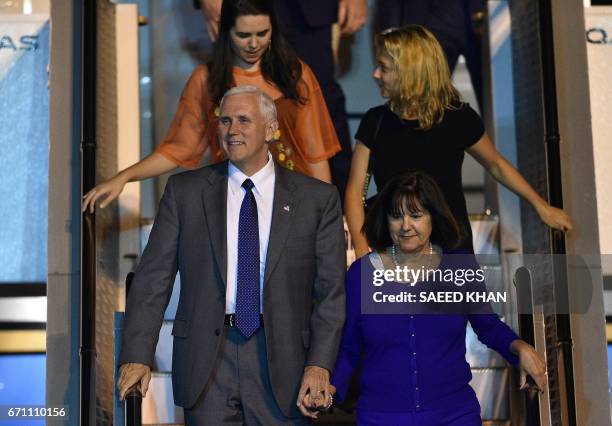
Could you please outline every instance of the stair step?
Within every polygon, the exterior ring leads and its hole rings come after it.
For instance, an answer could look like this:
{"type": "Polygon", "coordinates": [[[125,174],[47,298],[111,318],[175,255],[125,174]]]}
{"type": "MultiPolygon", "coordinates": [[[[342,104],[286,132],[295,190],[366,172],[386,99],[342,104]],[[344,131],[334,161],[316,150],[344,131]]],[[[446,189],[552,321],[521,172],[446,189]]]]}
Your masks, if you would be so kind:
{"type": "Polygon", "coordinates": [[[178,306],[179,297],[180,289],[180,275],[177,273],[175,281],[173,287],[173,289],[169,303],[165,311],[164,316],[164,320],[174,320],[178,306]]]}
{"type": "Polygon", "coordinates": [[[512,306],[512,300],[515,300],[514,286],[505,287],[503,271],[501,265],[482,265],[481,267],[484,272],[485,280],[487,291],[505,293],[506,295],[508,305],[501,303],[495,303],[492,305],[493,311],[503,318],[505,313],[503,309],[507,309],[507,306],[512,306]]]}
{"type": "Polygon", "coordinates": [[[470,325],[469,323],[466,332],[466,359],[467,361],[473,369],[492,367],[490,368],[506,367],[507,364],[504,358],[481,342],[479,341],[477,336],[470,325]]]}
{"type": "Polygon", "coordinates": [[[497,215],[470,215],[470,220],[473,236],[473,244],[475,253],[490,255],[499,255],[498,233],[499,225],[499,219],[497,215]]]}
{"type": "MultiPolygon", "coordinates": [[[[164,314],[164,320],[174,320],[177,309],[179,297],[180,283],[180,277],[178,273],[177,273],[175,281],[173,287],[172,295],[167,308],[164,314]]],[[[143,250],[146,246],[148,242],[149,236],[153,226],[153,219],[142,219],[140,229],[140,245],[143,250]]]]}
{"type": "Polygon", "coordinates": [[[485,368],[481,369],[472,369],[472,375],[473,377],[470,383],[477,396],[481,406],[481,415],[482,419],[495,420],[504,420],[509,418],[509,396],[508,387],[510,375],[508,368],[485,368]]]}

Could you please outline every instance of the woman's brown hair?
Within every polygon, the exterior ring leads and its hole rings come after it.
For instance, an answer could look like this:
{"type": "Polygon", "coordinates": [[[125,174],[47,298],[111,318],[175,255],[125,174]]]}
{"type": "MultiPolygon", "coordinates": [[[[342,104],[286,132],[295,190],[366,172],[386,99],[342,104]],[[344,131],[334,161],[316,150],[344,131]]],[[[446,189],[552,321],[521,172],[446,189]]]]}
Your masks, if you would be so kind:
{"type": "Polygon", "coordinates": [[[462,240],[466,237],[467,233],[457,221],[453,215],[438,184],[426,173],[419,171],[411,171],[399,175],[390,180],[378,195],[366,216],[362,230],[369,244],[375,251],[382,252],[393,244],[389,231],[388,216],[403,216],[407,207],[410,213],[425,210],[431,215],[432,225],[432,232],[429,241],[446,249],[456,248],[462,240]]]}
{"type": "Polygon", "coordinates": [[[230,31],[239,16],[249,16],[264,15],[270,18],[272,34],[270,45],[261,59],[260,67],[263,78],[268,82],[278,87],[285,97],[304,104],[308,96],[305,92],[306,84],[299,84],[302,76],[302,66],[297,56],[291,47],[281,34],[277,19],[275,14],[272,0],[224,0],[222,4],[219,28],[219,36],[213,47],[213,53],[208,65],[209,74],[208,79],[208,90],[213,103],[218,104],[224,93],[235,85],[232,70],[234,63],[234,54],[231,43],[230,31]]]}

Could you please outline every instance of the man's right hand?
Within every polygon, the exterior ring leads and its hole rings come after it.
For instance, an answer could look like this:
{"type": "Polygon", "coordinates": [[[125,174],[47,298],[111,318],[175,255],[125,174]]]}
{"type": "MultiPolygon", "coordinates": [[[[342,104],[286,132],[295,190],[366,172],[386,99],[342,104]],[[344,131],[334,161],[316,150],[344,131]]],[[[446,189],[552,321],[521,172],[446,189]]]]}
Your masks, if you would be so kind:
{"type": "Polygon", "coordinates": [[[151,378],[151,370],[148,365],[136,363],[127,363],[121,365],[119,370],[118,387],[120,400],[124,400],[126,394],[130,388],[131,388],[137,383],[143,397],[145,397],[151,378]]]}

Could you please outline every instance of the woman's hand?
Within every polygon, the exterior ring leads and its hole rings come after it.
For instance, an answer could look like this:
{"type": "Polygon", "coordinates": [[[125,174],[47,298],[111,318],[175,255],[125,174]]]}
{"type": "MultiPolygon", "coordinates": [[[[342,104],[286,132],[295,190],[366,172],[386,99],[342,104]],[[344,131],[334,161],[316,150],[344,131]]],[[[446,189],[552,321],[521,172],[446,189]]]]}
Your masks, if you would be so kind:
{"type": "Polygon", "coordinates": [[[487,170],[496,180],[527,201],[535,208],[544,223],[553,228],[566,232],[573,230],[573,225],[569,216],[565,211],[551,206],[535,191],[513,165],[499,153],[488,137],[486,132],[478,142],[467,149],[467,152],[487,170]]]}
{"type": "Polygon", "coordinates": [[[547,203],[541,207],[536,210],[540,218],[544,223],[553,228],[566,232],[573,230],[573,224],[570,217],[564,210],[554,207],[547,203]]]}
{"type": "Polygon", "coordinates": [[[512,342],[511,346],[511,350],[519,356],[520,380],[520,389],[522,390],[527,387],[527,375],[531,376],[539,388],[540,392],[543,392],[547,384],[547,379],[546,364],[544,359],[533,347],[522,340],[518,339],[512,342]]]}
{"type": "Polygon", "coordinates": [[[84,195],[82,203],[82,212],[85,212],[89,207],[90,213],[93,213],[97,201],[101,198],[100,208],[104,208],[121,194],[127,181],[120,173],[109,180],[95,187],[86,194],[84,195]]]}
{"type": "Polygon", "coordinates": [[[156,177],[162,174],[170,171],[177,167],[175,163],[157,152],[153,152],[142,160],[129,167],[118,174],[111,179],[97,186],[84,195],[82,203],[82,211],[85,212],[89,206],[91,214],[94,210],[96,201],[104,197],[99,207],[104,208],[121,194],[126,183],[156,177]]]}

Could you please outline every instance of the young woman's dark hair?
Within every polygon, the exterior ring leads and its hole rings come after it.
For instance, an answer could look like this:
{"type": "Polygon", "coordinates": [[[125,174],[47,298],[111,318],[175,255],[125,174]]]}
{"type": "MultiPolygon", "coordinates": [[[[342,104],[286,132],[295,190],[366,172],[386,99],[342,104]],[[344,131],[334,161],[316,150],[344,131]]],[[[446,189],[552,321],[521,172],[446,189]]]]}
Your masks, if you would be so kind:
{"type": "Polygon", "coordinates": [[[389,181],[376,198],[373,204],[367,213],[362,231],[365,235],[371,248],[380,253],[393,244],[389,233],[388,216],[400,216],[405,213],[404,208],[408,208],[410,212],[417,212],[424,209],[431,215],[432,225],[432,231],[430,241],[446,249],[454,249],[466,235],[466,231],[462,228],[452,214],[438,185],[428,174],[420,171],[412,171],[397,176],[389,181]]]}
{"type": "Polygon", "coordinates": [[[302,75],[302,68],[297,56],[287,42],[281,35],[272,0],[224,0],[222,4],[218,38],[214,45],[211,59],[208,64],[208,89],[212,100],[217,104],[225,92],[235,85],[232,72],[234,54],[230,37],[230,30],[235,24],[237,17],[246,16],[264,15],[270,18],[272,33],[270,46],[261,59],[260,68],[264,79],[278,87],[285,97],[304,104],[308,94],[303,92],[306,85],[298,85],[302,75]]]}

